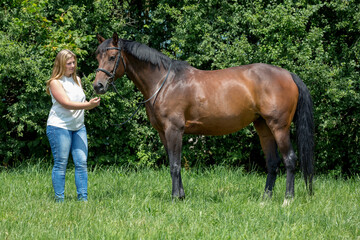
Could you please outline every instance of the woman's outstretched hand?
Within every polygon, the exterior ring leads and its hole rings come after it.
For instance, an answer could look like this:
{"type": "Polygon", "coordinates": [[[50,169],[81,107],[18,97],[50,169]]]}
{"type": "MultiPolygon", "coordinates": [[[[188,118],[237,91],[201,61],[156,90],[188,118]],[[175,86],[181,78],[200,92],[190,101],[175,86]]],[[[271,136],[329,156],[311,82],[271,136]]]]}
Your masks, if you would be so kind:
{"type": "Polygon", "coordinates": [[[92,109],[100,105],[100,100],[102,100],[98,97],[96,97],[92,99],[87,103],[89,103],[89,107],[86,109],[88,110],[92,109]]]}

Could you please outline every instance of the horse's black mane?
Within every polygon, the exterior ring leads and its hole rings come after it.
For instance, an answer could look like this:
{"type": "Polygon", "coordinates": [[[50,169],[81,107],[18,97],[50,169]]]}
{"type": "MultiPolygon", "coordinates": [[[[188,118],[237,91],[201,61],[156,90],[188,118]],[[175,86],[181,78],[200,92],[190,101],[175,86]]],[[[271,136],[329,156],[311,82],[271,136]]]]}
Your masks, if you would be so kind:
{"type": "MultiPolygon", "coordinates": [[[[121,46],[124,51],[132,55],[139,60],[147,62],[153,65],[158,67],[163,66],[167,70],[172,63],[171,69],[177,73],[182,71],[190,66],[187,62],[170,59],[169,57],[162,53],[156,50],[138,42],[129,40],[119,39],[121,42],[121,46]]],[[[104,43],[100,45],[96,52],[96,55],[100,53],[105,52],[107,47],[111,44],[112,39],[107,39],[104,43]]]]}

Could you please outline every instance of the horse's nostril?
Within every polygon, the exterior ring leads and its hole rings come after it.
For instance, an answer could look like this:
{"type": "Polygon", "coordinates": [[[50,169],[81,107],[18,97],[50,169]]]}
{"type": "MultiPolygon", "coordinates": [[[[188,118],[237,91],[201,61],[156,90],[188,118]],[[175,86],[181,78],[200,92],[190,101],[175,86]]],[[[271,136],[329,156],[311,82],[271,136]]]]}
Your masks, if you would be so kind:
{"type": "Polygon", "coordinates": [[[98,93],[105,91],[104,90],[104,85],[101,83],[97,83],[99,84],[94,84],[94,86],[93,86],[95,91],[98,93]]]}

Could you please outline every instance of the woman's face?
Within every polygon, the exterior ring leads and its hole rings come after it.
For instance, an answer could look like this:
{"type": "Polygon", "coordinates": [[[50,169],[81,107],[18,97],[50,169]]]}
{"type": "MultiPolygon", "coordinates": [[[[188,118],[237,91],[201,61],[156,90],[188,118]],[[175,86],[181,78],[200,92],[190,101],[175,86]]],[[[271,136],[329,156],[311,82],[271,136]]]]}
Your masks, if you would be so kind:
{"type": "Polygon", "coordinates": [[[66,62],[66,70],[65,74],[68,78],[69,77],[74,73],[75,69],[75,58],[73,57],[69,59],[66,62]]]}

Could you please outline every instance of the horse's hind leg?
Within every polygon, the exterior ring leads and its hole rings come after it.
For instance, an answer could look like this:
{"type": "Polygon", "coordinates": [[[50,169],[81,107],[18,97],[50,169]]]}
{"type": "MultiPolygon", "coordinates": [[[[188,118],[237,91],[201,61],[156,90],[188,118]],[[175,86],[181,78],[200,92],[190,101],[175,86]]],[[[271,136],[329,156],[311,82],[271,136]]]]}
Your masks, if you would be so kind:
{"type": "Polygon", "coordinates": [[[264,153],[265,154],[267,170],[268,172],[263,199],[271,198],[277,175],[278,168],[281,161],[277,151],[277,145],[274,137],[271,131],[262,117],[253,122],[259,136],[261,145],[264,153]]]}
{"type": "Polygon", "coordinates": [[[297,157],[293,149],[290,138],[290,124],[287,126],[279,127],[274,127],[270,124],[271,125],[268,124],[272,130],[273,133],[280,152],[283,158],[284,163],[286,170],[286,186],[285,201],[290,198],[294,198],[294,188],[295,170],[297,157]]]}

